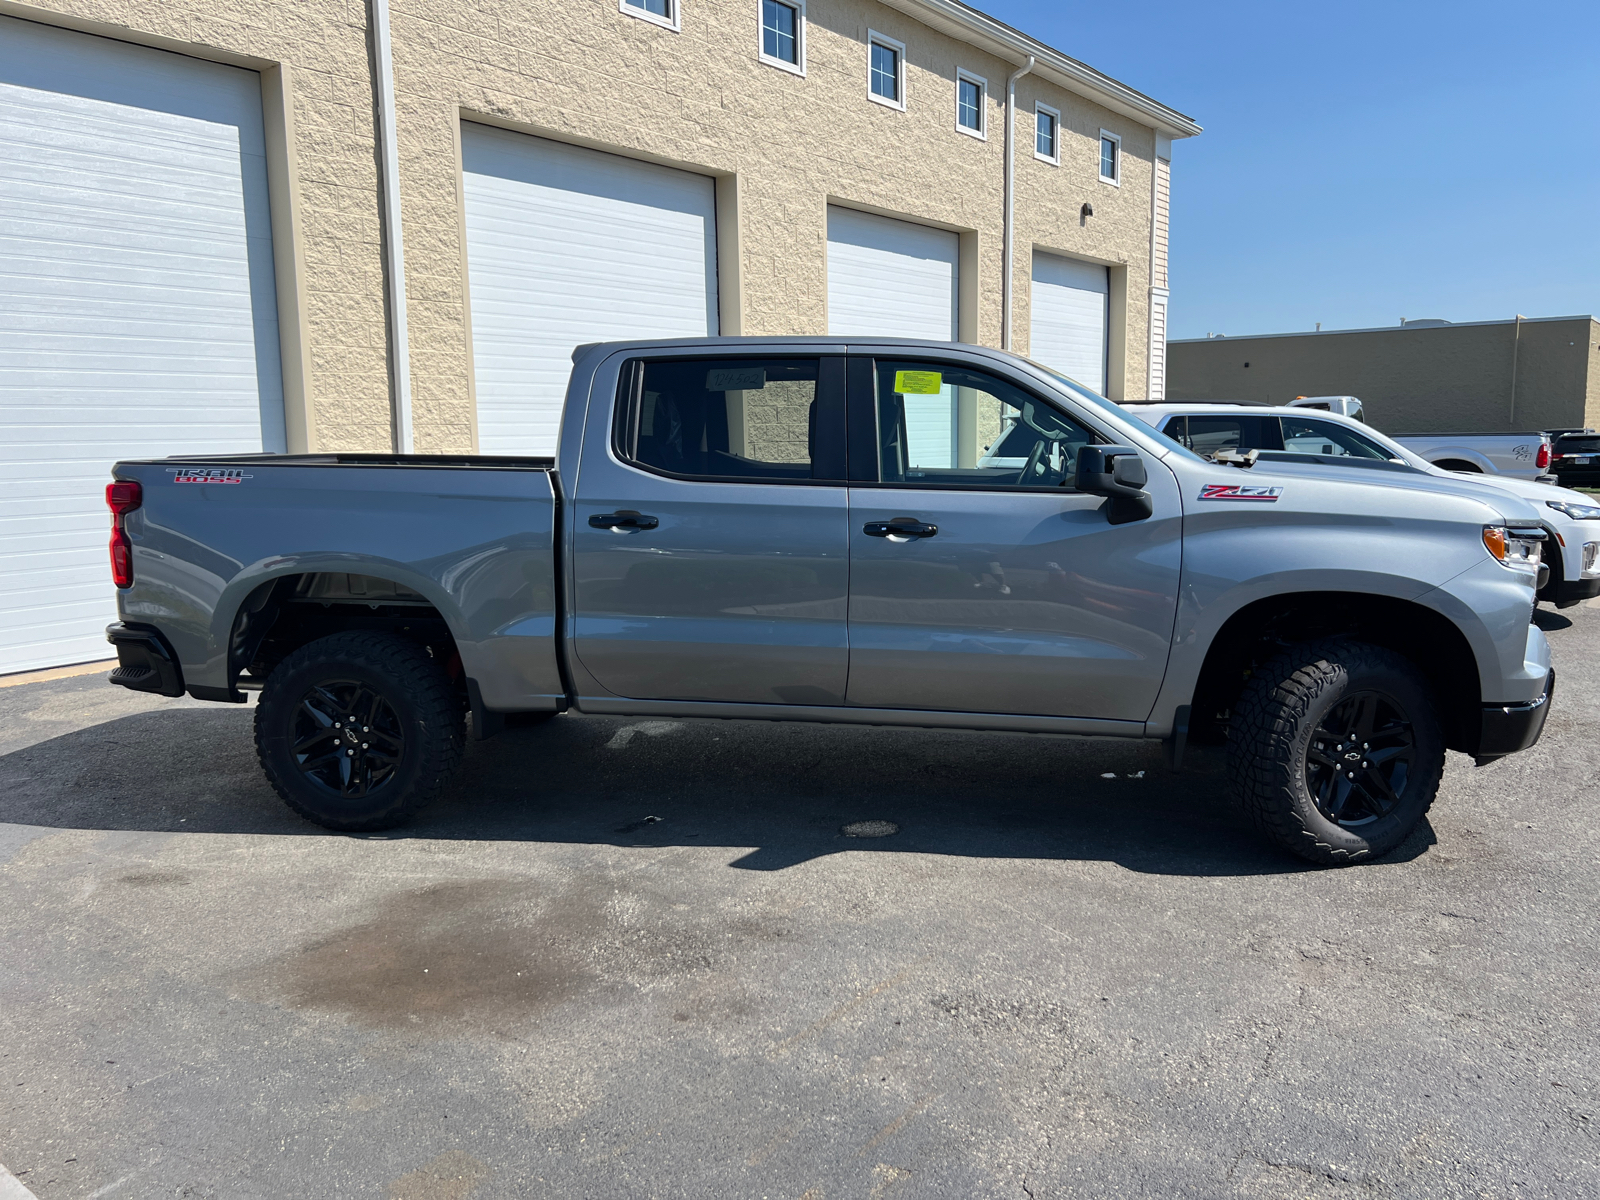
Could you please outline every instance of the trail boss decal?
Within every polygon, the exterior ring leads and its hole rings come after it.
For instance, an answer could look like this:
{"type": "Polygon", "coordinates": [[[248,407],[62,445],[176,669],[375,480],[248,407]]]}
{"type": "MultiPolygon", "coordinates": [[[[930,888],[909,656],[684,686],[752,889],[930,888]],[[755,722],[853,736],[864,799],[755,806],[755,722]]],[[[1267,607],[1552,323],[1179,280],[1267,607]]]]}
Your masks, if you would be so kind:
{"type": "Polygon", "coordinates": [[[1198,498],[1200,500],[1263,502],[1267,503],[1276,502],[1284,491],[1282,487],[1268,486],[1209,484],[1203,486],[1198,498]]]}
{"type": "Polygon", "coordinates": [[[168,468],[169,473],[175,474],[173,482],[181,484],[237,484],[254,477],[234,468],[206,468],[202,467],[186,468],[168,468]]]}

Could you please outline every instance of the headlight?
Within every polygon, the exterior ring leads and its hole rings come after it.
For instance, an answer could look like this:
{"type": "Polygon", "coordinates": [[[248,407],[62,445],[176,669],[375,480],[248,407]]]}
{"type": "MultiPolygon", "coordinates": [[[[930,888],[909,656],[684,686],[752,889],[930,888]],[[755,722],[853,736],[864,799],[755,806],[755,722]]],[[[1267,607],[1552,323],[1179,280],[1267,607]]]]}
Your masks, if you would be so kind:
{"type": "Polygon", "coordinates": [[[1546,505],[1573,520],[1600,520],[1600,507],[1576,503],[1546,500],[1546,505]]]}
{"type": "Polygon", "coordinates": [[[1490,554],[1508,568],[1533,575],[1537,574],[1541,559],[1541,544],[1547,535],[1542,529],[1510,528],[1503,526],[1484,526],[1483,542],[1490,554]]]}

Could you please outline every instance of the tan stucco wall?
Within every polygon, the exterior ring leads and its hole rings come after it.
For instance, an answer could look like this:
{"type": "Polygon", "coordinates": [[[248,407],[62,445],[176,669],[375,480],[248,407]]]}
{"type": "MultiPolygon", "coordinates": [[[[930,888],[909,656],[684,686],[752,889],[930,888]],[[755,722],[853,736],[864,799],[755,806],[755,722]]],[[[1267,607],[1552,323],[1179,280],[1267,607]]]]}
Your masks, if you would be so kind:
{"type": "Polygon", "coordinates": [[[1369,422],[1388,432],[1485,432],[1593,425],[1600,413],[1600,395],[1594,371],[1600,328],[1590,317],[1523,321],[1519,338],[1514,322],[1256,337],[1234,337],[1169,343],[1169,396],[1172,400],[1252,400],[1284,404],[1298,395],[1355,395],[1362,399],[1369,422]],[[1514,360],[1516,383],[1513,409],[1512,384],[1514,360]]]}
{"type": "MultiPolygon", "coordinates": [[[[1004,82],[1011,65],[871,0],[809,0],[805,79],[758,62],[757,0],[684,0],[681,33],[620,13],[616,0],[391,0],[415,440],[418,451],[465,450],[473,444],[469,302],[462,238],[459,129],[463,117],[696,170],[719,178],[719,255],[725,334],[826,333],[826,208],[830,201],[960,231],[964,248],[963,335],[994,346],[1001,338],[1004,82]],[[906,113],[867,100],[867,29],[906,43],[906,113]],[[955,130],[955,77],[959,67],[989,80],[988,139],[980,142],[955,130]]],[[[293,202],[305,277],[287,290],[304,334],[305,422],[318,449],[387,449],[391,427],[373,91],[365,4],[352,0],[57,0],[45,7],[0,0],[0,10],[278,72],[289,118],[275,194],[293,202]]],[[[1150,180],[1155,131],[1033,76],[1018,84],[1015,348],[1027,352],[1031,251],[1035,246],[1113,267],[1113,396],[1143,396],[1148,343],[1150,180]],[[1033,159],[1033,104],[1039,99],[1062,111],[1060,168],[1033,159]],[[1097,181],[1101,127],[1122,136],[1124,178],[1120,189],[1097,181]],[[1079,219],[1086,200],[1096,216],[1079,219]]]]}

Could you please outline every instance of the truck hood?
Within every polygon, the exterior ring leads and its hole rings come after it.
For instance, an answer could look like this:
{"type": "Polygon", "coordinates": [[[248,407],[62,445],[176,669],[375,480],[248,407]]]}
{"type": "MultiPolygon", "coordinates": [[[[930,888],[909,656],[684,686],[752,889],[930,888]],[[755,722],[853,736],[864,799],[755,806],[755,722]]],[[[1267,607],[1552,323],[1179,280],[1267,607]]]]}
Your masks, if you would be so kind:
{"type": "Polygon", "coordinates": [[[1546,501],[1598,507],[1597,498],[1568,488],[1504,476],[1486,476],[1457,472],[1438,471],[1437,476],[1454,481],[1479,482],[1486,486],[1504,490],[1532,502],[1537,509],[1546,501]]]}
{"type": "MultiPolygon", "coordinates": [[[[1537,524],[1541,522],[1543,505],[1502,485],[1509,482],[1497,477],[1494,484],[1480,482],[1480,477],[1449,472],[1431,473],[1402,469],[1387,469],[1377,463],[1372,466],[1284,461],[1263,457],[1253,469],[1235,472],[1240,483],[1252,483],[1251,476],[1278,475],[1339,482],[1361,487],[1387,489],[1410,494],[1445,494],[1479,502],[1506,524],[1537,524]]],[[[1570,499],[1574,494],[1565,490],[1529,483],[1526,487],[1559,494],[1548,498],[1570,499]]]]}

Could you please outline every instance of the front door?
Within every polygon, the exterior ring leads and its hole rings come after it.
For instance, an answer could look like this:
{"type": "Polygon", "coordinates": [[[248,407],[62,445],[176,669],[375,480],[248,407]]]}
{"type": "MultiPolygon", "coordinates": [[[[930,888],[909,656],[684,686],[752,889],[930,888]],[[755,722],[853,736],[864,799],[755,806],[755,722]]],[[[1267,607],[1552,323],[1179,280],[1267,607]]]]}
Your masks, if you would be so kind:
{"type": "Polygon", "coordinates": [[[612,695],[641,699],[816,705],[843,704],[848,666],[846,623],[848,541],[842,357],[657,357],[625,363],[614,413],[608,422],[603,404],[592,402],[576,490],[574,537],[575,651],[581,666],[612,695]]]}
{"type": "Polygon", "coordinates": [[[1077,450],[1100,438],[1062,405],[1002,376],[936,360],[851,360],[851,540],[849,705],[872,707],[1142,720],[1150,713],[1165,671],[1175,611],[1180,563],[1181,514],[1176,482],[1160,463],[1147,459],[1155,515],[1129,524],[1110,525],[1104,499],[1073,490],[1077,450]],[[950,438],[918,436],[930,404],[947,405],[950,438]],[[876,459],[869,472],[857,468],[864,449],[876,459]],[[865,424],[875,424],[875,447],[859,431],[865,424]]]}

